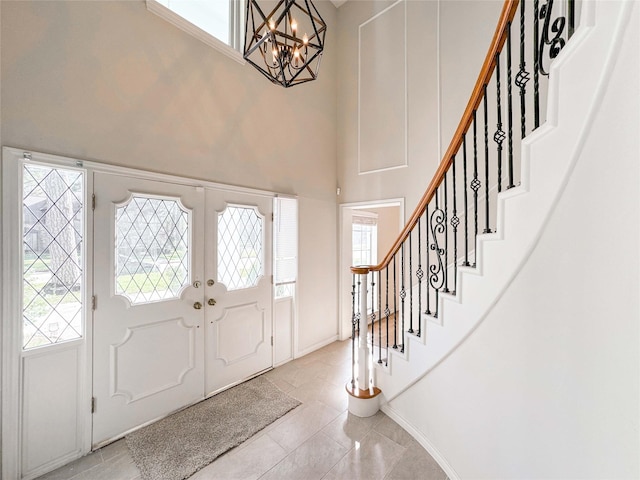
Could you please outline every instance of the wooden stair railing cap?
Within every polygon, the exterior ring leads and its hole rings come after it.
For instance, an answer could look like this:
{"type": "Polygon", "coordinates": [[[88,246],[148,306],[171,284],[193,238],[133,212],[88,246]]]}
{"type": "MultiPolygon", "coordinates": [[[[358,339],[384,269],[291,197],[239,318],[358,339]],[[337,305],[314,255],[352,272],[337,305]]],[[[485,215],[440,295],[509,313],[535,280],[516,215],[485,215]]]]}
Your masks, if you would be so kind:
{"type": "Polygon", "coordinates": [[[381,271],[389,264],[404,242],[408,237],[437,191],[452,163],[454,158],[463,142],[464,136],[471,125],[473,118],[473,112],[478,108],[483,97],[484,86],[489,83],[496,66],[496,56],[501,52],[506,40],[510,25],[517,11],[519,0],[505,0],[491,44],[470,98],[458,126],[446,152],[438,168],[415,210],[384,259],[378,265],[350,267],[353,274],[366,274],[372,271],[381,271]]]}

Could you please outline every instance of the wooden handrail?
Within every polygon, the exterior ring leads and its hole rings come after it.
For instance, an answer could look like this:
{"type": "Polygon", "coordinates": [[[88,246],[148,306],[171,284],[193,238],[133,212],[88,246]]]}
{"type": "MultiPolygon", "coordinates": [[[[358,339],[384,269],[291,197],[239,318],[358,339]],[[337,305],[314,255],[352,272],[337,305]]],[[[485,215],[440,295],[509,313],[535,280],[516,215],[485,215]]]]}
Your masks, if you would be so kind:
{"type": "Polygon", "coordinates": [[[408,237],[437,191],[453,161],[473,120],[473,113],[479,106],[483,98],[484,88],[490,81],[496,66],[496,56],[501,52],[507,37],[510,25],[517,11],[519,0],[505,0],[501,14],[489,49],[468,103],[448,148],[434,176],[409,220],[388,253],[378,265],[372,266],[355,266],[350,268],[353,274],[365,274],[371,271],[380,271],[387,267],[408,237]]]}

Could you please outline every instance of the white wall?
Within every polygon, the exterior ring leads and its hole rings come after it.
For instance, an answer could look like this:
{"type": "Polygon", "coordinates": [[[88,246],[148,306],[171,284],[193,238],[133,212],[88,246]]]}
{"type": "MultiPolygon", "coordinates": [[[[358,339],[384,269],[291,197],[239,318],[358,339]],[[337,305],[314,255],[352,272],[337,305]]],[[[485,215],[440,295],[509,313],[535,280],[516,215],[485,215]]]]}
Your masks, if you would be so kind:
{"type": "MultiPolygon", "coordinates": [[[[389,403],[392,408],[435,447],[459,478],[639,478],[640,470],[639,450],[640,358],[638,345],[640,309],[640,232],[639,228],[640,208],[640,140],[640,76],[637,49],[640,40],[639,5],[635,3],[631,14],[620,17],[629,23],[603,101],[577,158],[576,166],[532,253],[516,277],[474,333],[461,346],[418,383],[389,403]]],[[[560,112],[559,122],[571,121],[570,112],[560,112]]]]}
{"type": "Polygon", "coordinates": [[[299,309],[301,321],[298,344],[301,350],[331,339],[337,334],[336,275],[336,129],[336,10],[330,2],[318,2],[329,29],[319,80],[287,90],[271,84],[250,66],[239,64],[146,10],[145,1],[97,2],[2,2],[2,92],[1,129],[3,145],[225,183],[300,195],[300,230],[299,309]]]}
{"type": "MultiPolygon", "coordinates": [[[[338,129],[340,133],[337,144],[338,166],[338,181],[342,190],[340,202],[345,203],[404,197],[406,201],[406,218],[410,216],[439,164],[468,100],[496,26],[502,4],[499,0],[473,1],[443,0],[438,2],[430,1],[407,1],[406,33],[407,37],[407,142],[407,167],[374,173],[360,174],[358,160],[358,27],[395,3],[391,1],[358,1],[346,2],[340,7],[338,19],[338,41],[341,45],[338,67],[338,129]]],[[[360,53],[364,56],[377,56],[383,70],[387,65],[385,58],[379,58],[379,49],[371,48],[360,53]]],[[[375,142],[375,138],[361,138],[362,142],[375,142]]],[[[388,118],[398,118],[398,112],[391,112],[388,118]]],[[[397,31],[398,42],[405,32],[397,31]]],[[[395,76],[395,71],[388,71],[386,75],[395,76]]]]}

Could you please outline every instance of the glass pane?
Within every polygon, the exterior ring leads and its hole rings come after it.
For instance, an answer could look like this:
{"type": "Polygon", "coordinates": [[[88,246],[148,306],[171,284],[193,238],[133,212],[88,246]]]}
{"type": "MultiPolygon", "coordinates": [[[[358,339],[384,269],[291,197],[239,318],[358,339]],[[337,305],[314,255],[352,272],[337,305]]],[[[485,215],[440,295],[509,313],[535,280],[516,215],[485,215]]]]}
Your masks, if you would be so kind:
{"type": "Polygon", "coordinates": [[[171,10],[196,26],[225,43],[231,45],[230,36],[231,2],[228,0],[168,0],[167,5],[171,10]]]}
{"type": "Polygon", "coordinates": [[[178,200],[134,195],[127,204],[116,208],[115,219],[116,232],[115,247],[115,293],[127,297],[133,305],[179,298],[181,290],[190,283],[190,212],[184,209],[178,200]]]}
{"type": "Polygon", "coordinates": [[[218,214],[218,280],[226,285],[228,290],[233,290],[252,287],[257,285],[259,277],[263,275],[263,220],[253,208],[230,206],[223,212],[218,214]]]}
{"type": "Polygon", "coordinates": [[[80,338],[83,334],[82,298],[83,294],[83,272],[84,172],[38,165],[24,164],[23,172],[23,348],[28,349],[80,338]]]}

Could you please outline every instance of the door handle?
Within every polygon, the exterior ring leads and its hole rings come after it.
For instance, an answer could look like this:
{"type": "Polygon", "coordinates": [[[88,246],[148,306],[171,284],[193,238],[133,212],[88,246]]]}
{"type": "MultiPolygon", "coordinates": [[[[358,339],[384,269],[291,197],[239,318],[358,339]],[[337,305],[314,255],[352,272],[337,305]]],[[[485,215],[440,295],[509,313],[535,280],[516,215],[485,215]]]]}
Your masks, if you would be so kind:
{"type": "Polygon", "coordinates": [[[215,282],[214,281],[213,279],[208,279],[207,281],[207,285],[209,286],[213,286],[215,282]]]}
{"type": "Polygon", "coordinates": [[[193,304],[193,308],[197,310],[201,309],[202,308],[202,304],[200,302],[196,302],[193,304]]]}
{"type": "Polygon", "coordinates": [[[210,298],[207,303],[208,303],[208,305],[212,306],[216,305],[216,300],[212,298],[210,298]]]}

